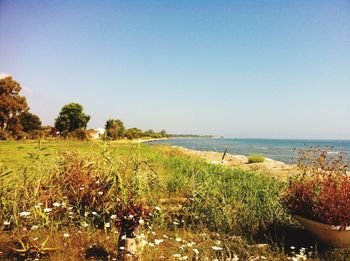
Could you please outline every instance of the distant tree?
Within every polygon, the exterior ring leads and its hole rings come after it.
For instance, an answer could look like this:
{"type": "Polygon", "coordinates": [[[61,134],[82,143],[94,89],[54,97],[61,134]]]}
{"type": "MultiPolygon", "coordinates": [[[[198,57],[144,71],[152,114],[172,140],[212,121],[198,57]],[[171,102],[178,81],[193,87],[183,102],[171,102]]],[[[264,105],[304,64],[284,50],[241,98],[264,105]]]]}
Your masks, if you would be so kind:
{"type": "Polygon", "coordinates": [[[125,129],[124,124],[121,120],[117,119],[110,119],[106,121],[105,129],[105,133],[107,137],[108,138],[114,140],[123,138],[124,136],[125,129]]]}
{"type": "Polygon", "coordinates": [[[150,130],[146,130],[145,132],[145,136],[152,137],[156,134],[155,133],[151,128],[150,130]]]}
{"type": "Polygon", "coordinates": [[[35,130],[39,130],[41,127],[41,123],[40,118],[36,115],[29,112],[24,112],[19,115],[20,122],[21,126],[22,124],[23,130],[23,131],[28,133],[33,131],[35,130]]]}
{"type": "Polygon", "coordinates": [[[22,127],[19,118],[20,114],[29,110],[26,100],[24,96],[19,95],[21,88],[20,84],[14,80],[10,76],[0,79],[0,129],[3,134],[9,133],[17,137],[22,131],[22,127]]]}
{"type": "Polygon", "coordinates": [[[167,136],[166,129],[165,131],[164,129],[160,131],[161,136],[163,137],[167,136]]]}
{"type": "Polygon", "coordinates": [[[130,128],[125,131],[125,137],[127,137],[129,139],[140,138],[144,136],[144,134],[141,129],[135,128],[130,128]]]}
{"type": "Polygon", "coordinates": [[[65,105],[64,105],[60,112],[58,117],[55,120],[55,129],[56,127],[59,132],[71,132],[77,129],[86,129],[88,121],[89,123],[90,117],[90,116],[83,113],[83,106],[77,103],[70,103],[65,105]]]}

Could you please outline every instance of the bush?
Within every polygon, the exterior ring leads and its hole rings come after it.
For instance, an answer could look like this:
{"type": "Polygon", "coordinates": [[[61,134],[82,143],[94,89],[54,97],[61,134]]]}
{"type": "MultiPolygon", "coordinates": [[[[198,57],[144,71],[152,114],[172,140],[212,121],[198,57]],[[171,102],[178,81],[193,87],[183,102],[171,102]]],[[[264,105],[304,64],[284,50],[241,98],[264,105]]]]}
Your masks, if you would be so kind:
{"type": "Polygon", "coordinates": [[[262,155],[249,155],[248,158],[248,163],[261,163],[265,161],[265,157],[262,155]]]}
{"type": "Polygon", "coordinates": [[[89,138],[87,133],[86,130],[81,129],[77,129],[72,132],[68,134],[70,138],[74,138],[80,140],[88,140],[89,138]]]}
{"type": "Polygon", "coordinates": [[[299,157],[298,166],[301,173],[290,180],[290,184],[282,199],[283,204],[291,214],[305,217],[319,222],[344,228],[350,225],[350,177],[346,175],[347,166],[344,161],[342,155],[340,154],[332,158],[328,157],[327,150],[313,149],[314,150],[303,151],[299,152],[299,157]]]}

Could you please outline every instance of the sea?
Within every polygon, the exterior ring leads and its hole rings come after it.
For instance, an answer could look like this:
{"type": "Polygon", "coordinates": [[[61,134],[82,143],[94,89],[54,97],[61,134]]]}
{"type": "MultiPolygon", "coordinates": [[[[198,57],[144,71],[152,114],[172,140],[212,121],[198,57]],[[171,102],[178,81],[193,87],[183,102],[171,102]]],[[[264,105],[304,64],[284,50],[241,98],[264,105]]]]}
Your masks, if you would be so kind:
{"type": "Polygon", "coordinates": [[[330,156],[335,156],[340,153],[344,153],[345,162],[350,163],[350,140],[314,140],[270,139],[252,139],[244,138],[246,139],[230,138],[170,138],[172,139],[148,142],[149,145],[163,144],[187,148],[190,149],[202,151],[214,151],[222,153],[227,149],[227,153],[235,155],[246,155],[257,154],[264,155],[265,157],[291,164],[296,163],[298,157],[297,152],[300,149],[306,149],[318,147],[325,148],[330,156]]]}

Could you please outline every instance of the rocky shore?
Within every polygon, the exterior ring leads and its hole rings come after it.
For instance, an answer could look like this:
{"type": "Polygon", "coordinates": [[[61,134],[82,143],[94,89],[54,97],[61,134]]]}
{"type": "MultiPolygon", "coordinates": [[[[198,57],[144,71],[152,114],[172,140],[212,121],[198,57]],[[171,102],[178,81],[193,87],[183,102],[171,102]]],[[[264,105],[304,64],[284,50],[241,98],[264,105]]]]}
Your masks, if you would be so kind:
{"type": "Polygon", "coordinates": [[[198,157],[202,159],[211,164],[220,164],[228,167],[254,171],[263,174],[267,175],[272,176],[279,179],[286,179],[297,172],[296,164],[290,165],[283,163],[284,162],[274,160],[269,158],[265,158],[264,162],[260,163],[248,163],[248,157],[243,155],[238,155],[226,154],[222,161],[223,153],[208,151],[200,151],[188,149],[181,147],[172,146],[179,150],[180,150],[186,154],[194,157],[198,157]]]}

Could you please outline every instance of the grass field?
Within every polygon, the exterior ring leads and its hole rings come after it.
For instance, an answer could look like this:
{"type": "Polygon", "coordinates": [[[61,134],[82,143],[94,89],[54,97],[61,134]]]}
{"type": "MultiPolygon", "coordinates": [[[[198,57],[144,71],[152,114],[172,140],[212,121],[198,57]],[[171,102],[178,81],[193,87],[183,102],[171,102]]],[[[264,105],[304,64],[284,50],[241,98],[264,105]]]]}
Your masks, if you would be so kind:
{"type": "Polygon", "coordinates": [[[279,199],[286,184],[273,178],[237,169],[227,169],[220,166],[208,164],[197,158],[190,157],[175,148],[151,146],[123,141],[107,143],[96,141],[85,142],[75,141],[0,141],[0,258],[36,258],[54,260],[80,260],[93,255],[109,255],[109,259],[117,258],[117,243],[120,231],[120,224],[114,219],[123,207],[138,204],[148,209],[150,213],[142,230],[144,235],[145,247],[142,254],[144,260],[242,260],[270,260],[307,259],[344,260],[350,257],[350,251],[346,249],[331,249],[319,243],[299,227],[281,206],[279,199]]]}

